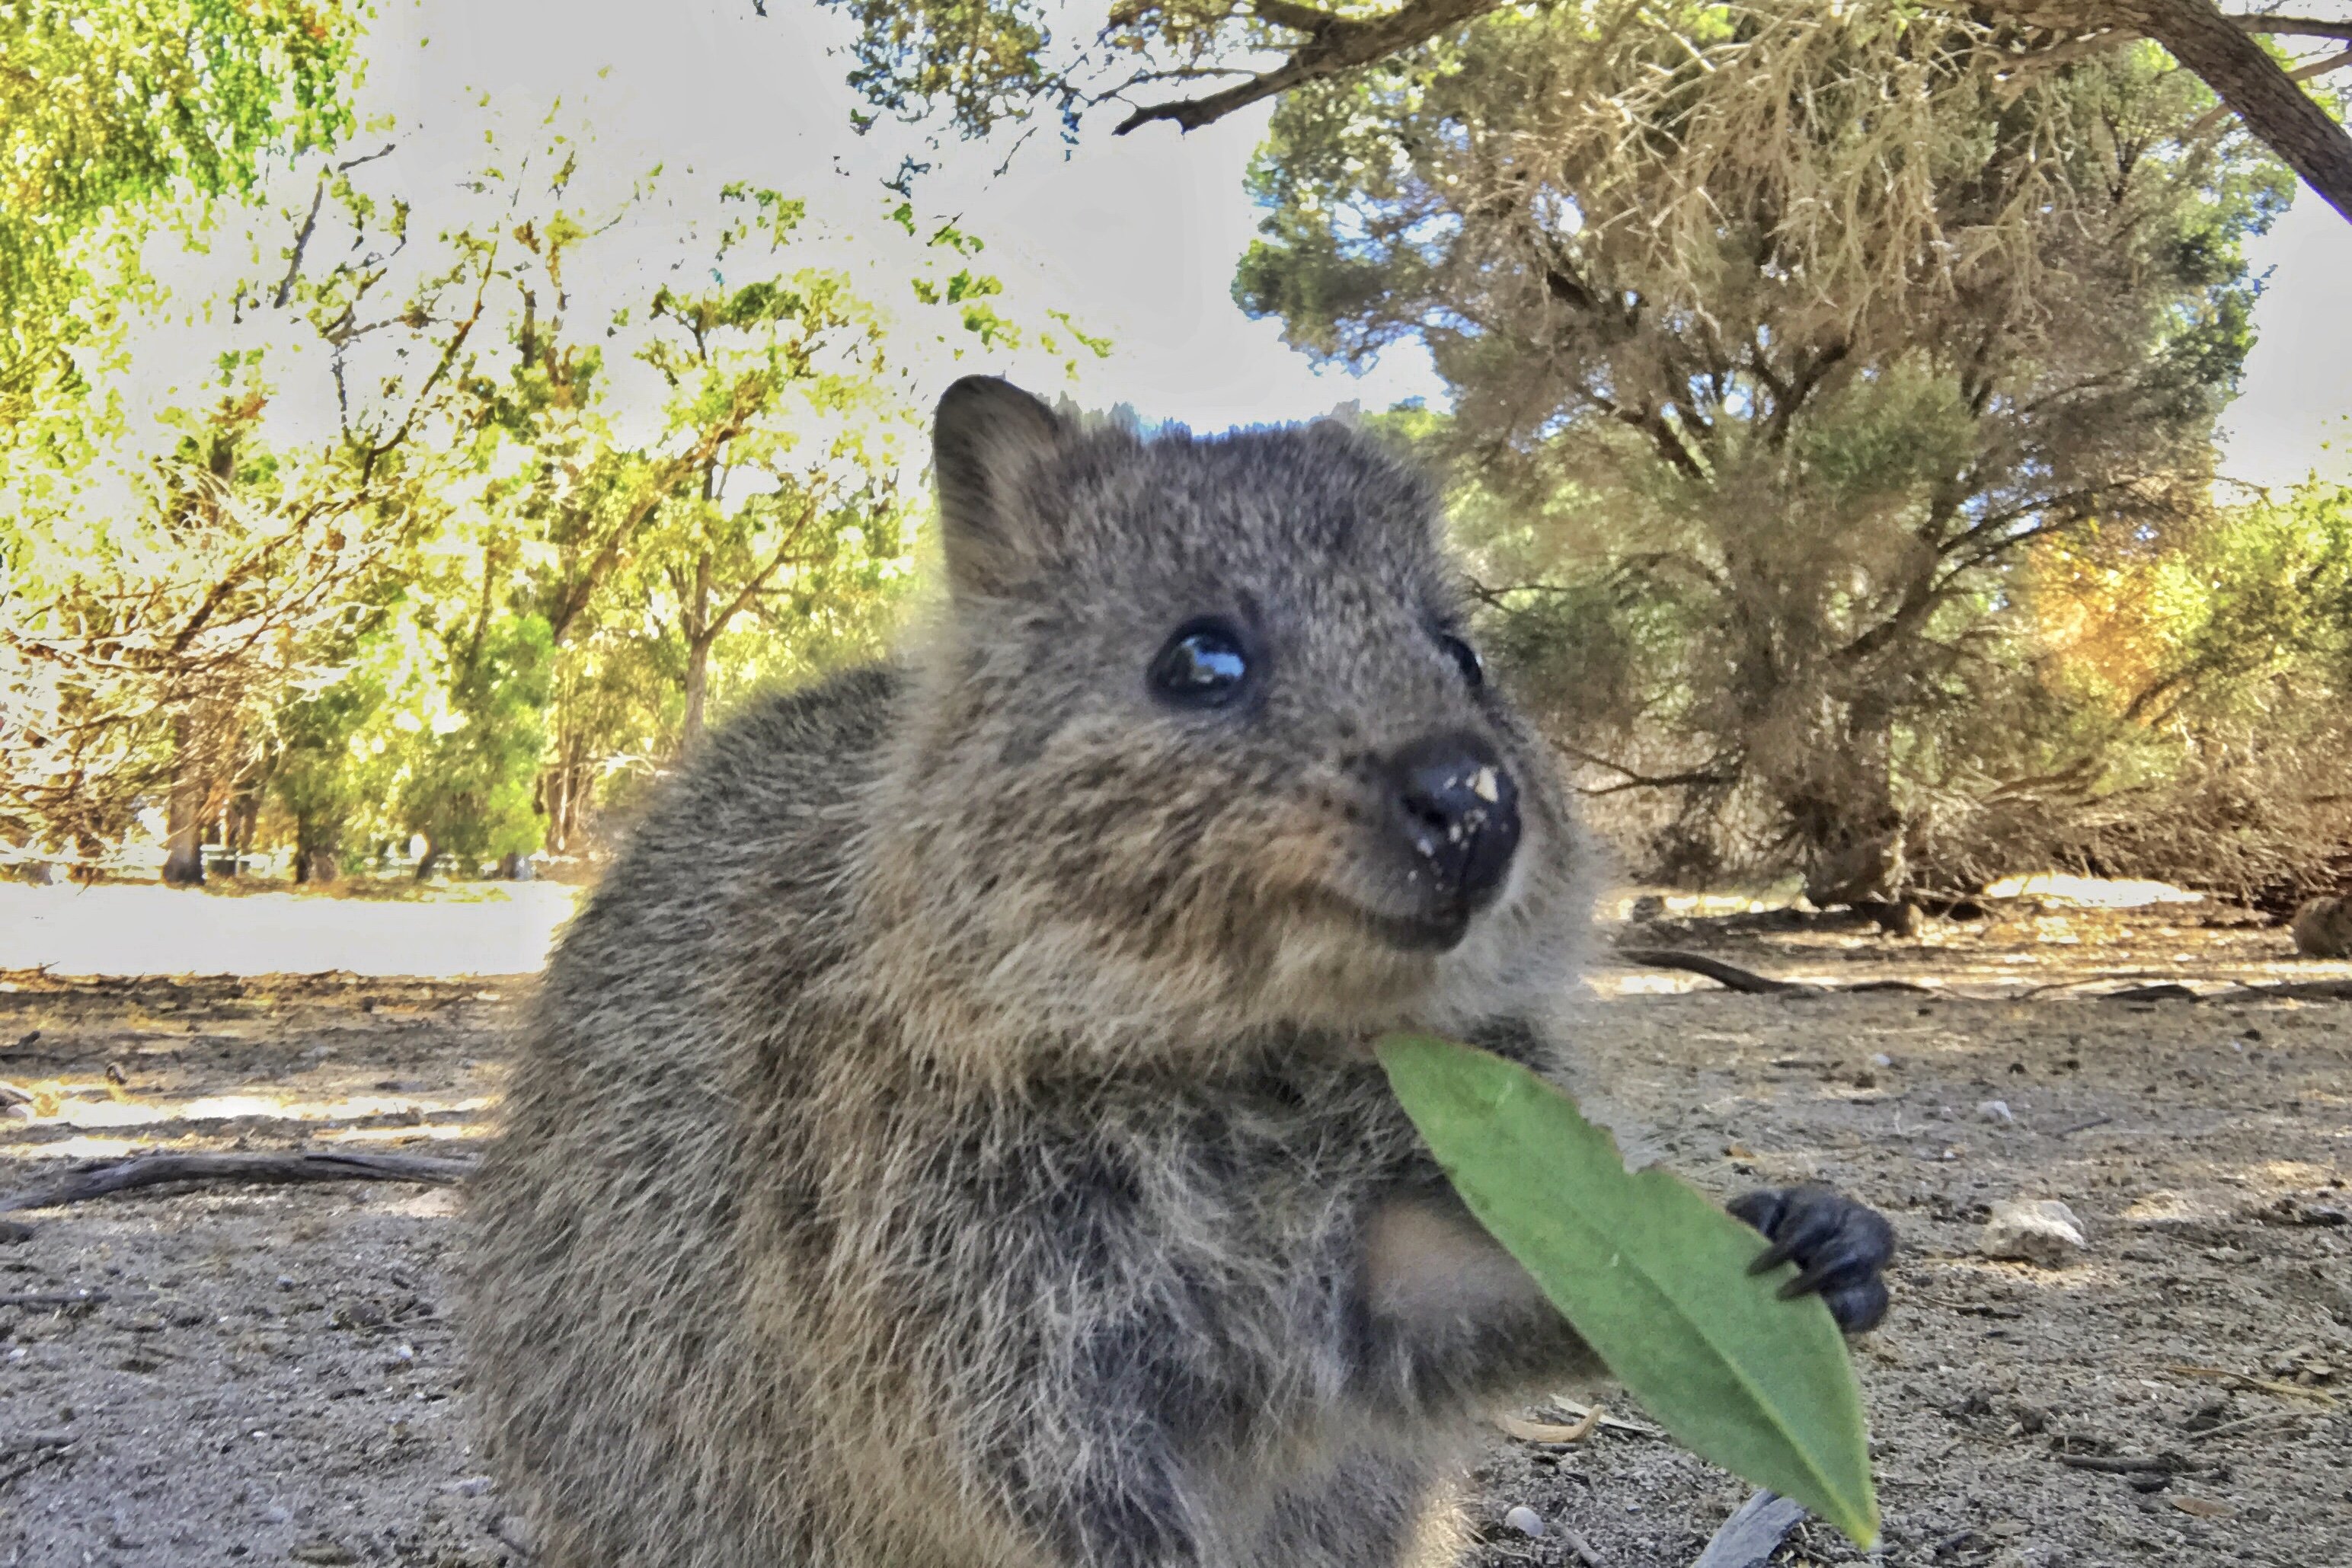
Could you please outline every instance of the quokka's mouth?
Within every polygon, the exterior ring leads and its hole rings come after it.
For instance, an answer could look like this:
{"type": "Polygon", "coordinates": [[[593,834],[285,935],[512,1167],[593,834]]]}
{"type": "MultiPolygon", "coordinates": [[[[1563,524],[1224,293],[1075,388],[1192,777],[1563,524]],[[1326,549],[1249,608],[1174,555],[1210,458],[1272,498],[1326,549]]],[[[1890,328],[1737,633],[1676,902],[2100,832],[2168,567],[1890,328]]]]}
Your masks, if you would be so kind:
{"type": "Polygon", "coordinates": [[[1435,954],[1451,950],[1460,943],[1468,931],[1472,912],[1465,903],[1443,912],[1412,915],[1379,913],[1350,904],[1349,913],[1385,944],[1405,953],[1435,954]]]}

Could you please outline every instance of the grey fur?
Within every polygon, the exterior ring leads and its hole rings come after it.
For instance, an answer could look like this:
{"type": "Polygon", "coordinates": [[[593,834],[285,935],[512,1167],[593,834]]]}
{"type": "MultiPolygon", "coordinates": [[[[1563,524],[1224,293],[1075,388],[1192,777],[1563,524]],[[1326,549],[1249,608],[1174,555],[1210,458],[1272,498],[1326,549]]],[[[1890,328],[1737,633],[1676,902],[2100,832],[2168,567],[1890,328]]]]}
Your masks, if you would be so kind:
{"type": "Polygon", "coordinates": [[[2298,908],[2290,926],[2296,951],[2303,956],[2326,959],[2352,959],[2352,897],[2320,896],[2307,901],[2298,908]]]}
{"type": "Polygon", "coordinates": [[[942,402],[939,449],[951,592],[898,659],[761,706],[719,733],[669,788],[564,937],[514,1061],[500,1136],[474,1186],[469,1321],[493,1460],[551,1564],[730,1568],[1360,1568],[1449,1561],[1458,1547],[1452,1484],[1479,1416],[1587,1365],[1584,1349],[1446,1191],[1364,1047],[1383,1028],[1440,1029],[1564,1071],[1559,1013],[1588,916],[1585,858],[1540,745],[1492,691],[1475,692],[1436,637],[1462,611],[1423,485],[1366,440],[1332,423],[1205,439],[1076,427],[1001,382],[964,382],[942,402]],[[1376,850],[1380,758],[1439,731],[1481,737],[1517,779],[1525,829],[1507,887],[1450,951],[1408,951],[1374,934],[1401,891],[1376,850]],[[1264,676],[1243,709],[1173,712],[1149,693],[1142,672],[1173,626],[1211,612],[1251,626],[1264,676]]]}

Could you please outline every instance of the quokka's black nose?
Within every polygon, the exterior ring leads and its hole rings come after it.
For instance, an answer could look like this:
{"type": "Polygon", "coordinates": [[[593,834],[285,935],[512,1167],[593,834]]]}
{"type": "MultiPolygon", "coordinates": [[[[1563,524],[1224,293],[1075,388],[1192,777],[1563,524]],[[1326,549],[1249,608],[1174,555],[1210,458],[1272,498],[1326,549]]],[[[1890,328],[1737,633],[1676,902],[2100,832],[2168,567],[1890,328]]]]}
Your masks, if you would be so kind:
{"type": "Polygon", "coordinates": [[[1430,875],[1438,899],[1460,904],[1479,904],[1501,884],[1521,835],[1516,784],[1490,746],[1472,735],[1455,734],[1430,737],[1409,746],[1391,758],[1394,821],[1413,858],[1430,875]]]}

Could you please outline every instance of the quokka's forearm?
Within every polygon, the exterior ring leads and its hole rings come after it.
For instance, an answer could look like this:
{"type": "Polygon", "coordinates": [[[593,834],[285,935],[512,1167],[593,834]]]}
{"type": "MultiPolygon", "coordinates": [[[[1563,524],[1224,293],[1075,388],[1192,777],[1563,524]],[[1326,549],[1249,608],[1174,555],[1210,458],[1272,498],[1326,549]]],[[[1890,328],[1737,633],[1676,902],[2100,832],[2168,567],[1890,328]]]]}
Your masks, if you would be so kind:
{"type": "Polygon", "coordinates": [[[1483,1405],[1592,1365],[1591,1353],[1520,1265],[1489,1237],[1450,1192],[1434,1189],[1391,1196],[1374,1210],[1365,1228],[1361,1265],[1362,1369],[1374,1396],[1416,1410],[1453,1404],[1483,1405]]]}

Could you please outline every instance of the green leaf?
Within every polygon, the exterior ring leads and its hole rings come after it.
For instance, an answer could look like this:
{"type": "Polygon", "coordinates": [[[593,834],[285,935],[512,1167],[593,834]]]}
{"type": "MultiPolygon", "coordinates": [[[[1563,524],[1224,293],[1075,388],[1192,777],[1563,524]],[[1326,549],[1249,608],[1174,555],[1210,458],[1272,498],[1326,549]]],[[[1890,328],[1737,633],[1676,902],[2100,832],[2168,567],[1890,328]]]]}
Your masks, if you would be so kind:
{"type": "Polygon", "coordinates": [[[1611,1134],[1583,1119],[1571,1100],[1527,1069],[1486,1052],[1427,1037],[1391,1034],[1377,1043],[1378,1055],[1400,1100],[1472,1213],[1527,1270],[1613,1374],[1666,1430],[1698,1456],[1800,1502],[1867,1549],[1879,1531],[1864,1416],[1842,1334],[1817,1296],[1784,1301],[1776,1291],[1794,1266],[1751,1276],[1762,1239],[1679,1178],[1655,1166],[1629,1174],[1611,1134]]]}

